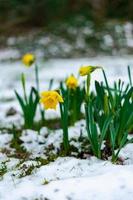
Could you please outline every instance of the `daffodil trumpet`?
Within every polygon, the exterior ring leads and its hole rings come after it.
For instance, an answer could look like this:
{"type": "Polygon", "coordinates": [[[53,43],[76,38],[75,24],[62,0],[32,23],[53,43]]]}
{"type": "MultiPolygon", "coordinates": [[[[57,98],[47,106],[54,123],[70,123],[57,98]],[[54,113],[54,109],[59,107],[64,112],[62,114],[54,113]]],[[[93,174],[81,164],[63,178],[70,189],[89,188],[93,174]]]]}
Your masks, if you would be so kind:
{"type": "Polygon", "coordinates": [[[31,67],[33,63],[34,63],[36,59],[34,55],[30,53],[25,54],[22,58],[22,61],[25,66],[27,67],[31,67]]]}
{"type": "Polygon", "coordinates": [[[54,109],[56,110],[58,103],[62,103],[64,102],[62,97],[58,92],[53,90],[54,91],[45,91],[41,92],[40,97],[40,103],[43,105],[44,109],[48,110],[49,109],[54,109]]]}
{"type": "Polygon", "coordinates": [[[91,77],[91,73],[95,71],[97,69],[102,69],[102,67],[98,66],[93,66],[87,65],[89,66],[81,66],[79,70],[80,77],[81,76],[87,76],[86,85],[86,102],[90,101],[89,100],[90,92],[90,87],[91,77]]]}
{"type": "Polygon", "coordinates": [[[78,86],[78,82],[77,78],[73,75],[72,75],[68,77],[66,81],[66,85],[68,88],[68,89],[72,90],[76,90],[76,89],[78,86]]]}

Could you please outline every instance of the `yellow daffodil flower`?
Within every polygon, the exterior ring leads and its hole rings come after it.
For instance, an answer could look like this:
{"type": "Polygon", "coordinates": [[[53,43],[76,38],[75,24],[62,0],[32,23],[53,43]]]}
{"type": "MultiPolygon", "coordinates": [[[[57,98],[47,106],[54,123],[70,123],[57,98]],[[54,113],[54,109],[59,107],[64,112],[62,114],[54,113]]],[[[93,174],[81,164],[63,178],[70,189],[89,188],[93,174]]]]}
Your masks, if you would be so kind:
{"type": "Polygon", "coordinates": [[[41,102],[46,110],[49,109],[56,109],[57,104],[59,103],[63,103],[63,99],[60,94],[56,91],[45,91],[41,93],[40,104],[41,102]]]}
{"type": "Polygon", "coordinates": [[[78,85],[78,80],[73,76],[75,75],[71,75],[71,77],[70,75],[66,81],[66,84],[69,89],[76,89],[76,88],[78,85]]]}
{"type": "Polygon", "coordinates": [[[28,53],[26,54],[22,57],[22,61],[25,66],[30,67],[35,61],[35,56],[32,54],[28,53]]]}
{"type": "Polygon", "coordinates": [[[102,67],[97,66],[82,66],[79,71],[80,76],[84,76],[88,75],[94,71],[95,70],[102,67]]]}

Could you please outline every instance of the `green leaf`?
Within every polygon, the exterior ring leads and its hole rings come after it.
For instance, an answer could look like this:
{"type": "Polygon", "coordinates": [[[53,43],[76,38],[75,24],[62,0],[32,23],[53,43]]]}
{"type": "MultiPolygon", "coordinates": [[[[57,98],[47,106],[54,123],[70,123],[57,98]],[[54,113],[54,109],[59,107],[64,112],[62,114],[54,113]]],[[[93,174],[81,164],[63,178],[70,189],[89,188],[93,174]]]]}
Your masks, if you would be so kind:
{"type": "Polygon", "coordinates": [[[109,96],[110,101],[112,106],[113,109],[114,107],[113,97],[110,89],[109,86],[106,75],[104,71],[105,70],[102,70],[104,77],[107,89],[109,96]]]}
{"type": "Polygon", "coordinates": [[[23,99],[17,92],[16,90],[15,93],[15,94],[18,100],[23,112],[25,113],[26,107],[26,106],[23,99]]]}
{"type": "Polygon", "coordinates": [[[131,74],[130,66],[128,66],[128,72],[129,82],[131,86],[133,86],[131,74]]]}
{"type": "Polygon", "coordinates": [[[51,90],[53,85],[54,79],[50,79],[48,90],[51,90]]]}
{"type": "Polygon", "coordinates": [[[104,140],[107,133],[108,128],[112,120],[112,117],[111,116],[107,117],[107,118],[104,123],[103,128],[101,132],[100,139],[100,147],[102,144],[103,140],[104,140]]]}

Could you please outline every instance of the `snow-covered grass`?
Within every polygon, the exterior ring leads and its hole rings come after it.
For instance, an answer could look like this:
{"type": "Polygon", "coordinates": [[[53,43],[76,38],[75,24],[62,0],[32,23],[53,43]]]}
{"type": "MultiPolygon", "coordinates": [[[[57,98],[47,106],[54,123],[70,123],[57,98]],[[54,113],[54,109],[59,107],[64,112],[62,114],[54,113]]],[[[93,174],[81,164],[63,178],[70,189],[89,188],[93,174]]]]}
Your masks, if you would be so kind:
{"type": "Polygon", "coordinates": [[[133,186],[132,181],[133,175],[132,173],[133,165],[115,166],[108,162],[104,161],[98,160],[94,157],[84,160],[73,158],[67,157],[65,158],[58,158],[56,161],[44,166],[42,166],[38,169],[34,168],[31,175],[21,178],[17,177],[21,171],[25,169],[27,165],[36,166],[36,163],[30,162],[25,163],[25,167],[20,170],[16,167],[17,161],[13,159],[7,162],[8,172],[4,175],[3,179],[0,183],[0,198],[4,200],[32,199],[32,200],[39,199],[47,199],[56,200],[60,199],[65,200],[69,199],[78,200],[100,200],[105,199],[116,200],[125,199],[132,200],[133,191],[132,193],[133,186]]]}
{"type": "Polygon", "coordinates": [[[45,199],[56,200],[60,199],[65,200],[70,199],[75,200],[79,199],[80,200],[97,200],[108,199],[113,200],[128,199],[132,199],[132,189],[133,187],[132,182],[133,174],[132,176],[133,164],[133,144],[128,144],[121,152],[120,156],[123,161],[123,165],[115,165],[108,161],[103,161],[84,153],[84,159],[76,158],[74,157],[83,150],[82,143],[79,143],[78,139],[82,128],[83,135],[81,136],[87,139],[87,134],[85,131],[85,124],[84,120],[81,120],[72,127],[69,128],[70,139],[70,143],[76,147],[77,149],[74,155],[70,157],[59,157],[56,159],[57,152],[60,151],[60,145],[62,141],[62,130],[53,131],[48,130],[48,128],[44,127],[40,130],[40,134],[31,130],[24,130],[20,138],[23,143],[21,144],[29,154],[28,158],[17,158],[13,157],[15,149],[11,148],[10,145],[12,139],[12,135],[7,133],[1,133],[0,138],[0,149],[2,153],[0,153],[0,173],[1,177],[0,184],[0,200],[20,200],[24,199],[31,200],[39,199],[40,200],[45,199]],[[48,154],[49,156],[51,151],[53,161],[46,162],[48,154]]]}
{"type": "MultiPolygon", "coordinates": [[[[32,131],[27,131],[27,135],[24,131],[21,138],[26,149],[32,154],[31,158],[27,161],[16,159],[11,157],[7,157],[5,153],[0,153],[1,170],[0,168],[1,175],[5,166],[5,174],[2,175],[0,183],[0,199],[10,199],[14,200],[21,199],[34,199],[38,198],[39,199],[43,198],[54,199],[68,199],[68,197],[72,199],[101,199],[108,198],[113,200],[116,199],[122,199],[126,198],[131,199],[132,191],[132,179],[133,157],[133,145],[131,144],[126,146],[123,150],[121,154],[122,158],[125,162],[126,165],[122,166],[117,166],[112,164],[108,161],[103,161],[99,160],[94,157],[89,157],[86,159],[78,159],[71,157],[62,158],[58,158],[55,162],[52,162],[47,165],[41,166],[39,161],[34,161],[33,158],[38,156],[44,159],[45,151],[45,147],[53,143],[56,148],[59,148],[61,140],[61,131],[58,131],[58,133],[53,133],[49,134],[47,139],[45,139],[48,130],[45,128],[43,128],[39,136],[32,131]],[[39,139],[41,139],[41,144],[39,140],[39,139]],[[106,189],[104,186],[106,183],[106,189]],[[9,193],[12,194],[9,197],[9,193]],[[86,194],[84,197],[84,193],[86,194]]],[[[1,141],[0,148],[8,148],[11,139],[10,134],[7,141],[4,141],[8,134],[6,133],[1,135],[1,141]]],[[[71,137],[78,137],[79,131],[79,123],[78,125],[70,129],[71,137]]]]}

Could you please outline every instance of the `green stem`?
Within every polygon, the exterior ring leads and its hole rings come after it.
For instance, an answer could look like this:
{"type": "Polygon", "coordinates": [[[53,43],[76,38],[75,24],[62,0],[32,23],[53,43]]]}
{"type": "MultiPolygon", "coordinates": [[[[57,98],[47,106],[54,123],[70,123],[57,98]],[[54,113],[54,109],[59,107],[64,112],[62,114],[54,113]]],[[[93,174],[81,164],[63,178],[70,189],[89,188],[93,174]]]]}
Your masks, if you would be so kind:
{"type": "Polygon", "coordinates": [[[22,72],[21,79],[22,85],[24,94],[24,98],[27,105],[28,103],[27,95],[26,92],[26,85],[25,76],[22,72]]]}
{"type": "Polygon", "coordinates": [[[105,82],[106,86],[109,96],[110,101],[112,108],[113,113],[114,111],[114,103],[112,94],[107,80],[106,74],[105,74],[104,70],[102,70],[105,82]]]}
{"type": "Polygon", "coordinates": [[[132,86],[133,86],[131,74],[130,66],[128,66],[128,72],[129,82],[132,88],[132,86]]]}
{"type": "MultiPolygon", "coordinates": [[[[72,123],[74,124],[76,122],[77,118],[77,104],[76,91],[72,91],[73,93],[72,100],[72,123]]],[[[71,92],[71,91],[70,91],[70,92],[71,92]]]]}
{"type": "Polygon", "coordinates": [[[109,108],[108,97],[106,93],[105,92],[104,99],[104,111],[106,115],[109,115],[109,108]]]}
{"type": "Polygon", "coordinates": [[[38,93],[40,92],[39,83],[39,78],[38,67],[36,63],[35,65],[35,76],[36,82],[36,86],[38,93]]]}
{"type": "Polygon", "coordinates": [[[99,149],[98,153],[98,157],[100,160],[102,156],[101,155],[101,149],[99,149]]]}
{"type": "Polygon", "coordinates": [[[68,128],[68,112],[69,98],[69,94],[67,94],[67,96],[65,100],[64,104],[61,104],[60,102],[60,109],[61,117],[61,121],[63,132],[63,143],[64,147],[65,155],[68,155],[69,151],[69,143],[68,128]]]}
{"type": "Polygon", "coordinates": [[[112,160],[112,163],[116,163],[116,162],[118,158],[114,153],[112,156],[111,162],[112,160]]]}
{"type": "Polygon", "coordinates": [[[64,145],[65,154],[68,155],[69,149],[68,135],[68,129],[64,127],[63,133],[64,132],[63,136],[63,140],[64,142],[63,141],[64,145]]]}
{"type": "Polygon", "coordinates": [[[91,78],[90,73],[87,77],[87,85],[86,89],[87,87],[86,96],[87,99],[85,100],[89,101],[90,91],[90,84],[91,78]]]}
{"type": "MultiPolygon", "coordinates": [[[[39,79],[38,65],[36,63],[35,66],[35,74],[36,86],[38,94],[39,96],[40,92],[39,79]]],[[[39,108],[42,120],[43,122],[45,118],[44,115],[44,110],[42,109],[40,104],[39,103],[39,108]]]]}

